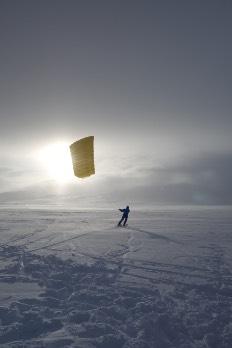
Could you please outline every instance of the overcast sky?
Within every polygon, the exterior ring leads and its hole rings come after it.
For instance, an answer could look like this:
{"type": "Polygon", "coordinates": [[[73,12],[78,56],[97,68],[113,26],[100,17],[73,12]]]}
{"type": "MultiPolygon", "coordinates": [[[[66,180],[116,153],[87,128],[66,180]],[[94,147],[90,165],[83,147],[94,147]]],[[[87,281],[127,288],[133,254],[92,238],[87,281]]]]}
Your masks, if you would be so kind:
{"type": "Polygon", "coordinates": [[[79,204],[98,206],[131,204],[131,206],[164,204],[232,204],[232,143],[231,139],[232,127],[232,67],[232,4],[230,0],[130,0],[81,0],[0,0],[0,147],[0,202],[55,202],[79,204]],[[69,143],[88,135],[95,135],[96,167],[96,176],[81,183],[77,180],[61,188],[57,183],[47,176],[37,159],[39,149],[59,141],[69,143]]]}

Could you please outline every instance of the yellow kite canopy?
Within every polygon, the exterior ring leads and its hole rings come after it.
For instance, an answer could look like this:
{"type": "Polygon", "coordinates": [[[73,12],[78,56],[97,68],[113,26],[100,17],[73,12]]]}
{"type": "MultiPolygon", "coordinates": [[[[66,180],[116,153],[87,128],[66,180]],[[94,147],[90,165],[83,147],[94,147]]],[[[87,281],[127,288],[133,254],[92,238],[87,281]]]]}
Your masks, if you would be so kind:
{"type": "Polygon", "coordinates": [[[94,159],[94,136],[90,136],[81,139],[77,141],[70,145],[70,149],[72,158],[73,168],[75,176],[79,177],[80,178],[84,178],[92,175],[95,174],[94,159]]]}

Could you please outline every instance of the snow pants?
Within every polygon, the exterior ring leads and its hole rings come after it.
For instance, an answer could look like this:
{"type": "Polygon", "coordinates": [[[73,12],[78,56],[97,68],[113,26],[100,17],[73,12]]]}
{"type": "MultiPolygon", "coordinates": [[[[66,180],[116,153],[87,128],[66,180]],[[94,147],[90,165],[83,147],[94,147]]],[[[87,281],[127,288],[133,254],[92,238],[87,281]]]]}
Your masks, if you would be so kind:
{"type": "Polygon", "coordinates": [[[119,227],[123,221],[124,221],[123,225],[124,227],[128,219],[128,216],[123,216],[119,222],[118,225],[119,227]]]}

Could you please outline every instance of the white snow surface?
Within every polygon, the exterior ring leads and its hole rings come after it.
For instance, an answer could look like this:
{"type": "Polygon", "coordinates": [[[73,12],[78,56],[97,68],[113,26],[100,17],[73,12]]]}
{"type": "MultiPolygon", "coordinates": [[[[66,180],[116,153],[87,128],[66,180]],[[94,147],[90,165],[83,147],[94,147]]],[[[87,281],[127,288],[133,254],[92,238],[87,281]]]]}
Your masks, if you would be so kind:
{"type": "Polygon", "coordinates": [[[91,211],[0,209],[0,347],[11,348],[51,348],[133,348],[232,348],[232,211],[230,207],[174,208],[161,208],[151,211],[131,211],[127,227],[123,228],[116,227],[121,214],[117,211],[91,211]]]}

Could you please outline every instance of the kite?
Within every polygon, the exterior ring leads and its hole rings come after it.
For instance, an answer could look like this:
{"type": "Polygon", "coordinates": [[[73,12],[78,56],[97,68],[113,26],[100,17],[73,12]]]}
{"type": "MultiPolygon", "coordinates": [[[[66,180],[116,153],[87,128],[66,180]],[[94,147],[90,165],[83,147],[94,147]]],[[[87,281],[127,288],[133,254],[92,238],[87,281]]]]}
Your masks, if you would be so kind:
{"type": "Polygon", "coordinates": [[[70,145],[70,150],[71,154],[74,173],[74,175],[80,178],[84,178],[92,175],[95,174],[94,157],[94,136],[90,136],[81,139],[75,142],[70,145]]]}

